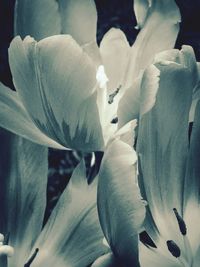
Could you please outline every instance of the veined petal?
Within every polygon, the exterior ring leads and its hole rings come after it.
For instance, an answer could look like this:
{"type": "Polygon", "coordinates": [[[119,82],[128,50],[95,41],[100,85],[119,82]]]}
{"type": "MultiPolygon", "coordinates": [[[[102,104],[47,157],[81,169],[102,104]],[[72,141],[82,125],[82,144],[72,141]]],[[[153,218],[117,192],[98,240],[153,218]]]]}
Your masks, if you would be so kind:
{"type": "Polygon", "coordinates": [[[98,220],[96,201],[96,184],[87,185],[86,172],[83,161],[81,162],[75,170],[71,179],[65,190],[59,200],[40,236],[34,247],[39,247],[39,252],[32,266],[35,267],[47,266],[52,267],[57,266],[61,267],[70,266],[76,267],[85,266],[85,267],[92,263],[98,257],[107,251],[108,249],[103,243],[103,235],[98,220]]]}
{"type": "Polygon", "coordinates": [[[87,150],[88,151],[102,149],[103,145],[103,141],[102,132],[97,104],[97,92],[96,69],[93,62],[81,48],[70,36],[65,35],[45,39],[38,43],[38,48],[37,52],[38,60],[38,66],[42,75],[45,96],[55,116],[55,118],[63,132],[66,142],[70,144],[70,147],[87,150]],[[65,109],[59,108],[58,103],[62,107],[66,107],[65,109]],[[63,53],[65,56],[65,60],[63,60],[63,53]],[[78,117],[74,115],[78,113],[78,117]]]}
{"type": "Polygon", "coordinates": [[[30,115],[39,128],[52,139],[67,147],[90,151],[93,150],[100,150],[104,144],[96,99],[96,82],[96,70],[94,65],[89,57],[71,37],[67,35],[59,35],[46,38],[36,44],[32,39],[26,39],[22,42],[19,38],[15,38],[10,47],[10,64],[16,87],[23,102],[30,115]]]}
{"type": "Polygon", "coordinates": [[[165,249],[155,249],[147,247],[141,243],[140,242],[139,251],[140,261],[141,267],[147,267],[145,266],[152,267],[160,267],[162,264],[162,267],[180,267],[180,262],[176,258],[171,255],[167,249],[167,245],[165,249]]]}
{"type": "Polygon", "coordinates": [[[37,40],[53,35],[61,33],[60,16],[58,9],[58,4],[56,0],[42,0],[44,1],[37,0],[31,1],[33,0],[16,0],[15,7],[15,22],[14,27],[15,35],[20,35],[23,39],[26,35],[30,35],[37,40]]]}
{"type": "Polygon", "coordinates": [[[180,14],[179,10],[174,0],[152,0],[146,18],[145,22],[143,27],[139,33],[135,42],[132,47],[130,59],[129,71],[127,75],[127,89],[131,86],[132,82],[138,75],[140,71],[145,69],[152,61],[156,53],[169,49],[174,47],[177,36],[179,30],[180,14]]]}
{"type": "Polygon", "coordinates": [[[58,0],[61,17],[61,22],[62,28],[61,33],[68,34],[70,35],[81,45],[88,43],[92,41],[96,41],[97,18],[97,13],[95,4],[94,0],[75,0],[77,1],[71,0],[58,0]]]}
{"type": "Polygon", "coordinates": [[[103,64],[105,68],[106,75],[107,75],[109,80],[108,83],[108,89],[110,93],[111,93],[124,84],[124,77],[127,71],[127,66],[130,54],[130,47],[128,42],[124,33],[119,29],[112,28],[105,34],[100,44],[100,52],[102,59],[103,64]]]}
{"type": "Polygon", "coordinates": [[[19,98],[17,93],[13,91],[12,91],[1,83],[0,84],[0,126],[14,133],[39,144],[43,144],[43,145],[60,149],[66,149],[51,139],[40,131],[35,125],[30,118],[19,98]]]}
{"type": "Polygon", "coordinates": [[[104,156],[99,175],[98,194],[97,202],[100,221],[105,236],[114,254],[120,261],[124,263],[124,266],[139,266],[138,259],[138,231],[141,229],[145,215],[145,205],[141,199],[139,189],[137,185],[137,165],[136,163],[137,159],[136,154],[132,148],[128,145],[119,140],[115,140],[108,146],[104,156]]]}
{"type": "Polygon", "coordinates": [[[10,134],[6,131],[1,130],[1,152],[0,159],[1,173],[0,177],[1,181],[0,193],[1,197],[0,206],[1,217],[0,224],[0,232],[9,235],[9,244],[15,249],[15,255],[9,259],[9,266],[24,266],[27,258],[32,248],[33,243],[41,231],[46,203],[47,169],[48,171],[47,148],[35,144],[20,137],[10,134]]]}
{"type": "Polygon", "coordinates": [[[193,251],[196,252],[199,245],[199,241],[200,235],[199,231],[197,231],[197,226],[196,222],[200,219],[200,197],[199,193],[200,181],[200,168],[199,164],[200,150],[200,124],[199,120],[200,112],[200,103],[197,103],[196,111],[191,134],[189,152],[187,165],[187,169],[185,177],[185,181],[183,191],[184,197],[183,201],[184,209],[184,219],[186,223],[188,232],[188,238],[190,239],[193,251]]]}
{"type": "Polygon", "coordinates": [[[153,217],[157,225],[159,231],[170,240],[176,238],[177,224],[173,212],[173,208],[177,208],[180,213],[182,212],[182,192],[184,180],[186,161],[188,150],[188,120],[193,88],[193,77],[188,69],[176,63],[160,64],[155,65],[160,71],[160,79],[159,86],[154,107],[148,112],[140,117],[139,126],[137,149],[140,159],[141,177],[140,182],[143,195],[147,201],[153,217]],[[174,236],[172,231],[175,231],[174,236]]]}
{"type": "Polygon", "coordinates": [[[45,115],[40,91],[39,90],[39,79],[36,75],[35,56],[35,47],[37,42],[32,38],[28,36],[22,41],[18,35],[11,43],[9,50],[9,62],[15,86],[21,100],[24,106],[27,110],[31,118],[36,121],[38,119],[42,124],[46,124],[46,119],[45,115]]]}

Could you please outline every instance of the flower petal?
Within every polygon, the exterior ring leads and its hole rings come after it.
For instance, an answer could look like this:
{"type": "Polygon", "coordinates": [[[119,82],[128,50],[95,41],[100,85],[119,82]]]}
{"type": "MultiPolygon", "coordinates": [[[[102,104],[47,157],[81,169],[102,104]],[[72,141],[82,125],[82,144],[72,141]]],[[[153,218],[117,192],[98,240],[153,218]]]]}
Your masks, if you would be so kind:
{"type": "Polygon", "coordinates": [[[180,14],[179,10],[174,0],[153,0],[150,5],[148,11],[145,22],[143,27],[139,33],[135,42],[132,47],[131,55],[130,60],[129,71],[127,75],[127,88],[131,87],[132,81],[139,75],[140,70],[144,70],[152,61],[156,53],[169,49],[174,47],[177,36],[179,30],[180,14]]]}
{"type": "MultiPolygon", "coordinates": [[[[127,90],[121,99],[119,103],[118,111],[119,127],[120,127],[129,121],[138,117],[139,113],[144,113],[148,111],[153,105],[155,101],[155,94],[157,90],[159,82],[159,70],[150,65],[144,72],[140,72],[140,75],[133,81],[133,85],[127,90]],[[147,90],[142,90],[144,86],[147,90]],[[148,88],[146,84],[146,83],[148,83],[148,88]]],[[[192,121],[194,115],[194,111],[196,104],[197,99],[199,99],[198,82],[199,78],[198,69],[193,49],[189,46],[183,46],[181,50],[176,49],[172,49],[161,52],[155,55],[154,59],[154,63],[158,62],[162,62],[162,64],[166,64],[175,63],[180,64],[184,67],[191,71],[194,81],[194,94],[193,98],[194,98],[193,104],[191,108],[190,115],[190,121],[192,121]]]]}
{"type": "Polygon", "coordinates": [[[39,252],[32,266],[34,267],[38,266],[47,266],[51,267],[58,266],[77,266],[77,267],[81,266],[85,267],[92,263],[98,257],[108,250],[106,246],[103,243],[103,235],[98,220],[96,201],[96,184],[87,185],[86,172],[84,165],[82,161],[75,170],[71,179],[65,190],[61,196],[46,225],[45,226],[35,246],[39,248],[39,252]]]}
{"type": "Polygon", "coordinates": [[[179,260],[171,255],[167,250],[167,246],[166,245],[166,249],[161,248],[163,249],[157,248],[159,249],[154,249],[147,247],[141,243],[140,244],[139,251],[140,259],[140,263],[142,267],[144,266],[144,267],[148,266],[149,267],[160,267],[162,262],[162,267],[179,267],[180,265],[180,264],[179,260]]]}
{"type": "Polygon", "coordinates": [[[1,150],[0,148],[1,173],[0,177],[1,181],[0,194],[1,198],[0,205],[1,218],[0,223],[0,232],[4,234],[9,234],[9,245],[13,246],[15,250],[15,256],[9,259],[9,266],[24,266],[26,259],[32,248],[33,243],[41,231],[46,203],[47,169],[48,171],[47,148],[35,144],[22,138],[1,130],[1,150]]]}
{"type": "Polygon", "coordinates": [[[184,190],[183,188],[184,200],[184,219],[187,225],[188,237],[192,246],[193,251],[196,251],[199,245],[199,241],[200,235],[199,231],[197,231],[197,221],[200,220],[200,197],[199,193],[200,183],[200,168],[199,164],[200,150],[200,138],[199,140],[200,132],[200,124],[199,120],[200,112],[200,103],[197,103],[196,111],[191,134],[189,152],[187,165],[187,169],[185,177],[184,190]]]}
{"type": "Polygon", "coordinates": [[[1,83],[0,84],[0,126],[14,133],[39,144],[42,144],[47,146],[62,149],[66,149],[60,145],[41,132],[34,124],[27,113],[16,92],[12,91],[1,83]]]}
{"type": "Polygon", "coordinates": [[[141,228],[145,215],[145,209],[144,204],[141,199],[139,189],[136,183],[137,176],[136,175],[137,169],[136,160],[137,162],[136,154],[132,148],[128,145],[119,140],[115,140],[108,146],[104,156],[99,175],[98,194],[97,202],[98,204],[98,209],[101,225],[106,238],[115,256],[127,266],[139,266],[138,259],[138,232],[141,228]]]}
{"type": "Polygon", "coordinates": [[[119,102],[117,113],[118,121],[118,126],[119,128],[126,124],[128,122],[133,119],[138,118],[140,106],[140,93],[141,83],[143,75],[139,75],[139,77],[133,81],[133,85],[129,88],[127,89],[125,93],[122,97],[119,102]]]}
{"type": "Polygon", "coordinates": [[[30,115],[40,129],[52,139],[66,147],[89,151],[94,150],[100,150],[104,144],[96,99],[96,72],[95,67],[90,58],[83,51],[79,45],[68,35],[59,35],[46,38],[41,41],[37,44],[31,39],[25,39],[23,43],[19,38],[15,38],[10,47],[10,64],[16,87],[23,102],[30,115]]]}
{"type": "Polygon", "coordinates": [[[107,75],[109,79],[108,84],[108,88],[109,92],[111,92],[115,91],[118,87],[123,85],[124,84],[124,80],[127,69],[128,60],[129,60],[130,47],[125,35],[120,29],[111,28],[104,36],[100,44],[100,52],[105,70],[107,75]]]}
{"type": "Polygon", "coordinates": [[[62,33],[71,35],[77,42],[81,45],[95,41],[96,41],[97,18],[97,13],[95,3],[93,0],[75,0],[77,1],[71,0],[58,0],[60,11],[61,17],[62,33]]]}
{"type": "Polygon", "coordinates": [[[135,119],[139,117],[139,113],[141,115],[147,112],[151,109],[155,102],[156,93],[159,85],[159,76],[160,72],[159,71],[154,65],[150,65],[134,82],[132,87],[129,88],[121,99],[119,103],[118,112],[119,123],[119,127],[123,126],[125,124],[129,121],[135,119]]]}
{"type": "MultiPolygon", "coordinates": [[[[188,150],[188,120],[193,88],[193,77],[188,69],[176,63],[169,63],[167,64],[161,63],[155,65],[160,71],[160,79],[158,93],[157,93],[155,106],[147,113],[141,116],[139,123],[139,128],[137,148],[140,159],[141,177],[140,182],[144,197],[148,202],[152,216],[156,222],[158,229],[165,236],[166,233],[168,239],[174,239],[176,235],[172,233],[178,229],[173,212],[173,208],[177,208],[180,213],[182,212],[182,191],[184,179],[186,161],[188,150]]],[[[150,226],[147,232],[151,231],[150,226]]]]}
{"type": "Polygon", "coordinates": [[[137,22],[137,28],[142,28],[144,24],[148,13],[148,9],[150,8],[152,0],[134,0],[134,9],[137,22]]]}
{"type": "Polygon", "coordinates": [[[120,263],[117,262],[117,260],[112,253],[108,253],[98,258],[91,266],[92,267],[120,267],[120,263]]]}
{"type": "Polygon", "coordinates": [[[15,26],[14,24],[15,31],[15,35],[20,35],[23,39],[26,35],[30,35],[37,40],[39,40],[48,36],[49,36],[61,33],[60,16],[58,9],[58,5],[57,1],[53,0],[42,0],[44,1],[36,0],[35,1],[29,0],[17,0],[15,4],[15,26]]]}

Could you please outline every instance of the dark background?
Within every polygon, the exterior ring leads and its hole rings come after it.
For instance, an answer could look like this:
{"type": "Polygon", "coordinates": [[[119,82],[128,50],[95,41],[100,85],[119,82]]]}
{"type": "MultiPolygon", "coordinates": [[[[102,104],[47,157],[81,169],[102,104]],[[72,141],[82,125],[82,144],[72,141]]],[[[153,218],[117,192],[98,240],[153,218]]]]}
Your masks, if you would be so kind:
{"type": "MultiPolygon", "coordinates": [[[[133,43],[137,35],[138,31],[134,29],[136,22],[133,12],[133,0],[95,0],[98,13],[97,38],[98,44],[105,32],[109,30],[112,26],[123,29],[131,45],[133,43]]],[[[72,152],[58,151],[50,149],[49,152],[49,184],[47,192],[48,199],[47,216],[57,200],[60,194],[66,185],[74,167],[83,155],[78,152],[70,151],[72,152]]],[[[194,48],[197,60],[200,61],[200,0],[176,0],[177,3],[181,11],[182,18],[181,29],[177,40],[176,47],[180,48],[182,44],[189,44],[194,48]]],[[[8,58],[7,51],[10,43],[13,37],[13,13],[15,0],[0,0],[0,80],[7,86],[12,87],[12,81],[8,63],[8,58]]],[[[84,155],[85,157],[89,159],[91,155],[84,155]]]]}

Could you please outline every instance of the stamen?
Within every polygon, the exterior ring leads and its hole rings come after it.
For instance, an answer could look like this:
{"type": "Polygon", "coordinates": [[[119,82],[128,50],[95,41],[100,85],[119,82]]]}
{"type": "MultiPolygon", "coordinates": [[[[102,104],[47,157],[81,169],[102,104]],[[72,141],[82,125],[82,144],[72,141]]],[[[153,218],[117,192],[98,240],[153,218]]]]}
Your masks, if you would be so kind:
{"type": "Polygon", "coordinates": [[[173,208],[173,210],[177,220],[181,234],[185,236],[187,234],[187,230],[186,225],[183,219],[179,214],[176,208],[173,208]]]}
{"type": "Polygon", "coordinates": [[[121,84],[113,93],[109,95],[109,98],[108,103],[111,104],[113,103],[115,97],[119,92],[122,86],[121,84]]]}
{"type": "Polygon", "coordinates": [[[113,124],[119,123],[118,122],[118,117],[116,117],[112,119],[111,122],[113,124]]]}
{"type": "Polygon", "coordinates": [[[35,251],[28,261],[29,262],[25,263],[24,267],[30,267],[31,263],[33,262],[37,255],[39,251],[38,247],[37,249],[36,247],[35,251]]]}
{"type": "Polygon", "coordinates": [[[149,246],[155,248],[157,248],[156,244],[154,242],[146,231],[144,231],[140,233],[139,236],[140,240],[145,246],[149,246]]]}
{"type": "Polygon", "coordinates": [[[166,243],[169,251],[174,257],[179,258],[181,254],[181,251],[178,245],[172,240],[168,240],[166,243]]]}

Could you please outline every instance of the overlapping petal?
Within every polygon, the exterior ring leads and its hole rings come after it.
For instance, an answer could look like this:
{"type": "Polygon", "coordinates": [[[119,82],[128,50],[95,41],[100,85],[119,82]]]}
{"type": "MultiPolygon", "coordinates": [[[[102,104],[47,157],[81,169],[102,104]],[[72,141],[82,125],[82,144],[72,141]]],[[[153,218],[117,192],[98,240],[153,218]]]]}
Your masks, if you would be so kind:
{"type": "MultiPolygon", "coordinates": [[[[174,47],[177,36],[179,29],[179,23],[181,19],[179,10],[174,0],[154,0],[152,1],[144,1],[140,2],[140,5],[145,5],[144,10],[146,9],[146,5],[148,5],[148,10],[145,11],[146,15],[145,21],[143,26],[141,30],[138,35],[136,40],[132,47],[131,58],[127,83],[129,88],[134,78],[138,75],[140,70],[144,70],[152,61],[156,53],[169,49],[174,47]]],[[[136,5],[138,5],[139,1],[136,1],[136,5]]]]}
{"type": "Polygon", "coordinates": [[[185,179],[183,187],[183,211],[184,217],[187,227],[188,235],[194,252],[195,254],[197,250],[199,245],[200,232],[196,230],[197,228],[196,222],[200,219],[200,197],[199,193],[200,183],[200,171],[199,167],[200,147],[200,138],[199,140],[200,128],[199,118],[200,112],[200,107],[199,103],[198,103],[193,124],[192,132],[190,140],[190,144],[188,157],[187,168],[185,176],[185,179]]]}
{"type": "Polygon", "coordinates": [[[66,149],[51,139],[40,131],[32,122],[32,121],[23,105],[17,93],[13,91],[12,91],[1,83],[0,84],[0,100],[1,98],[0,105],[0,126],[14,133],[23,137],[39,144],[42,144],[47,146],[62,149],[66,149]]]}
{"type": "Polygon", "coordinates": [[[74,40],[68,35],[48,37],[37,43],[32,39],[28,37],[23,41],[18,37],[15,38],[10,47],[9,54],[9,59],[12,73],[15,85],[21,99],[30,116],[38,128],[52,139],[66,147],[75,148],[81,150],[100,150],[104,145],[98,110],[96,102],[97,100],[97,91],[96,72],[95,67],[91,60],[88,56],[74,40]]]}
{"type": "Polygon", "coordinates": [[[44,1],[37,0],[31,1],[33,0],[16,0],[15,7],[15,35],[20,35],[23,39],[26,35],[30,35],[39,41],[41,39],[52,35],[61,33],[61,20],[59,12],[58,4],[56,0],[42,0],[44,1]]]}
{"type": "Polygon", "coordinates": [[[46,196],[47,174],[48,165],[47,158],[47,148],[35,144],[20,137],[14,135],[5,131],[1,130],[1,154],[0,158],[1,164],[1,173],[0,177],[1,181],[0,194],[1,198],[0,205],[1,218],[0,223],[0,232],[6,235],[9,234],[9,245],[14,246],[16,257],[9,259],[9,267],[23,266],[31,250],[33,244],[41,230],[43,222],[43,218],[46,204],[46,196]]]}
{"type": "Polygon", "coordinates": [[[127,66],[129,58],[130,52],[130,46],[128,42],[124,33],[119,29],[112,28],[105,34],[100,44],[100,52],[102,59],[103,65],[105,66],[105,70],[106,74],[107,75],[109,80],[107,85],[110,93],[113,93],[119,86],[123,86],[124,82],[124,80],[127,70],[127,66]]]}
{"type": "Polygon", "coordinates": [[[120,140],[115,140],[107,147],[100,170],[99,176],[98,193],[98,211],[101,225],[106,238],[114,254],[119,260],[123,262],[124,266],[139,266],[138,259],[138,231],[141,229],[145,215],[145,208],[140,196],[139,189],[137,185],[137,174],[136,155],[134,151],[131,147],[120,140]]]}
{"type": "Polygon", "coordinates": [[[85,1],[79,0],[66,0],[68,1],[62,0],[58,0],[60,13],[61,17],[61,33],[68,34],[72,36],[80,45],[82,45],[93,42],[96,42],[97,20],[97,13],[95,3],[93,0],[83,0],[85,1]]]}
{"type": "MultiPolygon", "coordinates": [[[[188,131],[189,113],[194,85],[194,78],[189,69],[175,62],[162,62],[155,64],[160,71],[160,80],[155,105],[149,112],[141,116],[139,123],[140,124],[138,138],[137,150],[139,154],[142,176],[140,181],[143,194],[149,204],[149,208],[158,228],[166,238],[176,240],[176,228],[177,224],[173,212],[174,207],[181,213],[182,209],[183,194],[182,194],[188,149],[188,131]],[[165,224],[166,220],[168,225],[165,224]]],[[[150,234],[151,232],[151,227],[147,227],[150,234]]]]}
{"type": "Polygon", "coordinates": [[[117,260],[112,253],[108,253],[100,257],[93,263],[91,267],[120,267],[120,263],[118,262],[117,261],[117,260]]]}
{"type": "Polygon", "coordinates": [[[74,37],[74,38],[80,45],[87,44],[92,42],[96,42],[96,36],[97,14],[95,3],[93,0],[87,0],[83,1],[75,0],[77,1],[70,0],[66,1],[60,0],[56,1],[56,0],[33,1],[27,0],[17,0],[15,4],[15,35],[19,35],[23,38],[27,35],[34,37],[38,41],[43,38],[57,34],[68,34],[74,37]]]}
{"type": "Polygon", "coordinates": [[[120,115],[119,124],[123,125],[129,120],[137,118],[140,109],[139,104],[141,100],[140,90],[141,86],[141,77],[143,76],[143,72],[153,61],[156,54],[160,52],[174,47],[179,29],[180,13],[176,5],[174,0],[161,1],[153,0],[154,1],[145,0],[143,1],[134,1],[134,7],[138,23],[138,27],[142,28],[137,37],[131,49],[127,71],[125,86],[125,88],[128,88],[121,100],[119,104],[118,114],[120,115]]]}
{"type": "Polygon", "coordinates": [[[153,65],[148,66],[142,75],[142,72],[141,75],[135,80],[133,84],[125,93],[119,104],[118,110],[119,126],[120,127],[128,122],[133,119],[138,118],[140,114],[144,114],[145,113],[149,110],[151,109],[155,102],[156,94],[159,84],[159,77],[160,73],[159,69],[153,65]]]}
{"type": "Polygon", "coordinates": [[[34,248],[39,247],[39,252],[32,266],[35,267],[48,266],[52,267],[57,266],[61,267],[70,266],[87,266],[93,262],[97,258],[108,250],[106,246],[103,243],[103,235],[98,220],[96,201],[96,184],[88,185],[85,177],[86,171],[82,161],[75,170],[71,179],[65,190],[59,200],[49,219],[37,241],[34,248]]]}

